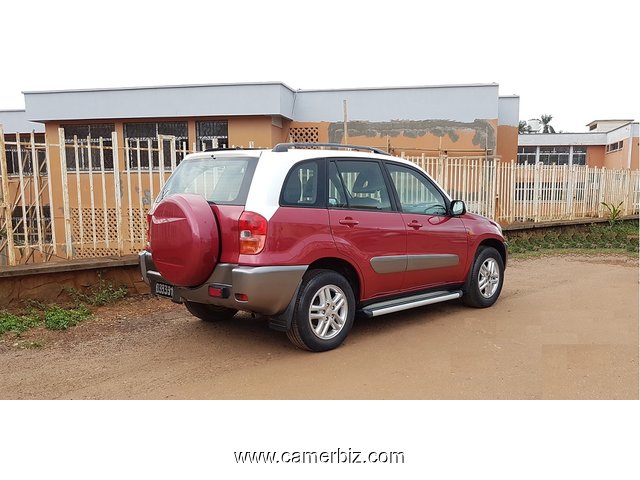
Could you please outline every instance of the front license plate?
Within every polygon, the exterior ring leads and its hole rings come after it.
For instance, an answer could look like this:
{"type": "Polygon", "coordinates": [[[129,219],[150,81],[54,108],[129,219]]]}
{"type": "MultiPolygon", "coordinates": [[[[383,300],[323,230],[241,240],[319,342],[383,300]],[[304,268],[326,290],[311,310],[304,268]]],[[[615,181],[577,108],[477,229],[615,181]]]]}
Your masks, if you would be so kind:
{"type": "Polygon", "coordinates": [[[155,293],[158,295],[170,298],[174,297],[173,296],[174,287],[173,286],[161,283],[156,283],[155,286],[155,293]]]}

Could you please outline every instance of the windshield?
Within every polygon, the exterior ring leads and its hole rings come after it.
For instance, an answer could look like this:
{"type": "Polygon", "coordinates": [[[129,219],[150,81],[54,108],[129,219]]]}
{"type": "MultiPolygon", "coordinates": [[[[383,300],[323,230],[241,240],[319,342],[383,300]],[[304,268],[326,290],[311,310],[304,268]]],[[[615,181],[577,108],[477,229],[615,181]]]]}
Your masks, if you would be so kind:
{"type": "Polygon", "coordinates": [[[180,193],[190,193],[202,195],[206,200],[217,204],[244,205],[257,161],[256,157],[224,157],[218,158],[208,157],[206,158],[194,158],[183,161],[168,180],[159,197],[160,200],[170,195],[180,193]]]}

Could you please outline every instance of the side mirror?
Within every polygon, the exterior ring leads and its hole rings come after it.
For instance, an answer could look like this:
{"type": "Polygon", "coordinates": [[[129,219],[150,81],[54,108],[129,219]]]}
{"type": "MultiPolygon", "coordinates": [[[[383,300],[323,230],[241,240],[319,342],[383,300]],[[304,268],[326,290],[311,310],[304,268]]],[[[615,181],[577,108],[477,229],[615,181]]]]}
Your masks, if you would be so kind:
{"type": "Polygon", "coordinates": [[[451,215],[454,216],[460,216],[465,214],[466,212],[466,207],[464,201],[460,200],[453,200],[451,203],[450,207],[451,215]]]}

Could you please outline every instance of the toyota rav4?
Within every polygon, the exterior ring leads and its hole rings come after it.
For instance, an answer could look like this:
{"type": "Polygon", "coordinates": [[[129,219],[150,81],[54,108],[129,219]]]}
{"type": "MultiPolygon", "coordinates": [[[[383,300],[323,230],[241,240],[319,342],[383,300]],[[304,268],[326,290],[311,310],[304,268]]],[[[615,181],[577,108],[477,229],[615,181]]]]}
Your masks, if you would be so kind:
{"type": "Polygon", "coordinates": [[[337,348],[349,333],[356,315],[371,317],[458,298],[471,307],[489,307],[500,297],[508,251],[499,225],[484,217],[467,212],[463,200],[452,200],[438,184],[416,165],[373,148],[327,144],[280,144],[271,150],[216,150],[187,155],[168,180],[148,214],[148,246],[139,256],[142,275],[153,293],[183,304],[191,314],[207,321],[229,318],[243,310],[267,317],[270,327],[285,332],[296,346],[315,352],[337,348]]]}

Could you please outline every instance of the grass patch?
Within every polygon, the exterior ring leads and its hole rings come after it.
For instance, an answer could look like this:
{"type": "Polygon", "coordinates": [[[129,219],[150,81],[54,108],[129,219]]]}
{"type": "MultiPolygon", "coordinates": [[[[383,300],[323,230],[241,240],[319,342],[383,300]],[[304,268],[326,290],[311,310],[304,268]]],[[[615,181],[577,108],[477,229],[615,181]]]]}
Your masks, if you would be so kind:
{"type": "Polygon", "coordinates": [[[48,308],[44,314],[43,322],[46,328],[52,330],[65,330],[70,327],[74,326],[91,316],[91,312],[87,308],[82,306],[72,309],[66,309],[55,305],[48,308]]]}
{"type": "Polygon", "coordinates": [[[555,227],[536,230],[516,231],[505,231],[510,253],[528,256],[538,253],[550,253],[551,251],[565,253],[622,253],[637,256],[639,251],[639,242],[638,238],[639,226],[638,221],[625,221],[612,224],[595,224],[584,226],[571,226],[555,227]]]}
{"type": "MultiPolygon", "coordinates": [[[[88,306],[101,306],[114,303],[124,298],[128,295],[127,287],[114,288],[112,284],[106,281],[99,275],[99,284],[89,287],[84,293],[72,288],[66,290],[74,302],[74,306],[66,307],[55,305],[46,305],[36,300],[29,300],[24,303],[25,313],[18,314],[0,310],[0,337],[6,333],[12,333],[17,337],[32,328],[43,327],[50,330],[65,330],[76,325],[92,316],[88,306]]],[[[17,346],[21,348],[40,348],[39,342],[24,343],[18,342],[17,346]]]]}
{"type": "Polygon", "coordinates": [[[40,309],[29,308],[29,313],[19,315],[0,310],[0,336],[6,333],[12,333],[18,337],[23,333],[32,328],[40,327],[44,327],[50,330],[63,330],[76,325],[80,322],[90,317],[92,314],[86,307],[80,306],[73,308],[64,308],[57,305],[53,305],[40,309]]]}
{"type": "Polygon", "coordinates": [[[17,315],[4,311],[0,311],[0,335],[7,333],[13,333],[17,336],[34,327],[38,326],[41,322],[40,316],[31,313],[24,315],[17,315]]]}

